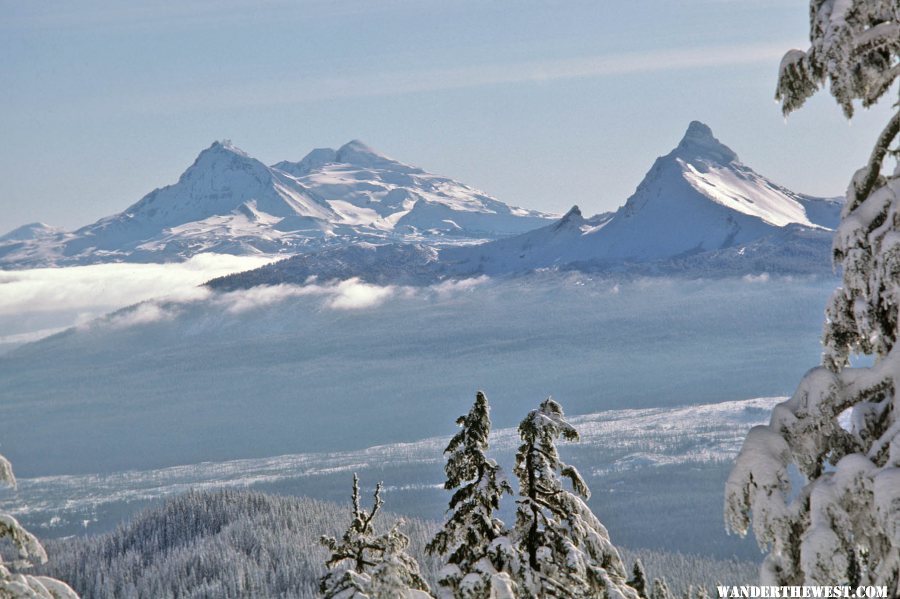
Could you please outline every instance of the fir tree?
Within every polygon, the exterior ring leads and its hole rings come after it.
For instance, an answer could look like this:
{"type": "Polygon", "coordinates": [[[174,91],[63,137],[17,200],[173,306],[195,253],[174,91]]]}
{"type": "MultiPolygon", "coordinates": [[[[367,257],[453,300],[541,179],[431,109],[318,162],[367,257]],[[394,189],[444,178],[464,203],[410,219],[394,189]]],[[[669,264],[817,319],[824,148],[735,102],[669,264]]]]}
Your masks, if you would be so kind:
{"type": "MultiPolygon", "coordinates": [[[[842,270],[843,284],[833,295],[826,310],[823,366],[807,373],[791,399],[775,407],[769,426],[754,427],[748,435],[726,487],[726,521],[729,528],[744,535],[751,526],[760,545],[768,550],[761,577],[763,584],[816,584],[855,583],[887,586],[892,597],[900,593],[900,466],[900,349],[896,348],[900,299],[900,165],[887,175],[885,162],[900,132],[900,104],[895,104],[892,116],[880,134],[866,166],[857,171],[849,185],[841,222],[834,239],[834,259],[842,270]],[[872,367],[849,367],[851,354],[874,356],[872,367]],[[796,468],[804,478],[798,486],[789,475],[789,468],[796,468]],[[851,426],[843,428],[838,417],[849,411],[851,426]]],[[[853,114],[855,101],[867,108],[877,102],[900,76],[900,3],[896,0],[812,0],[810,46],[808,51],[792,50],[782,60],[777,92],[786,115],[800,106],[825,84],[848,118],[853,114]]]]}
{"type": "Polygon", "coordinates": [[[625,584],[626,572],[617,551],[610,541],[607,531],[582,500],[589,498],[589,490],[577,470],[561,461],[556,448],[556,439],[578,440],[578,432],[566,421],[560,405],[549,397],[522,421],[518,429],[522,442],[516,455],[515,472],[519,480],[520,492],[515,531],[515,544],[522,556],[518,576],[521,596],[536,597],[617,597],[637,599],[637,592],[625,584]],[[569,478],[574,493],[566,491],[558,476],[569,478]]]}
{"type": "Polygon", "coordinates": [[[475,597],[514,596],[514,584],[508,573],[514,560],[507,550],[509,546],[503,522],[493,516],[504,494],[512,494],[512,489],[507,481],[503,479],[498,464],[485,456],[491,425],[488,400],[480,390],[469,413],[456,419],[460,430],[453,436],[444,452],[447,456],[445,490],[455,490],[449,502],[449,515],[444,525],[427,547],[429,553],[446,557],[447,566],[441,571],[439,582],[439,597],[475,597]]]}
{"type": "MultiPolygon", "coordinates": [[[[6,538],[16,547],[19,560],[7,564],[0,556],[0,596],[4,599],[78,599],[77,594],[66,584],[58,580],[43,576],[33,576],[17,572],[32,566],[34,562],[42,564],[47,562],[46,552],[36,537],[30,533],[11,515],[0,513],[0,539],[6,538]]],[[[0,454],[0,483],[15,486],[16,482],[10,462],[0,454]]]]}
{"type": "Polygon", "coordinates": [[[655,578],[652,585],[652,589],[650,599],[674,599],[666,581],[664,578],[655,578]]]}
{"type": "Polygon", "coordinates": [[[399,524],[394,526],[384,535],[375,535],[373,521],[383,504],[381,497],[382,483],[375,487],[373,508],[368,511],[361,508],[358,477],[354,473],[353,482],[351,523],[339,541],[333,537],[323,536],[320,541],[332,552],[326,564],[330,571],[320,580],[320,591],[326,599],[410,599],[429,596],[427,584],[420,574],[417,562],[405,552],[410,540],[399,529],[399,524]]]}
{"type": "Polygon", "coordinates": [[[415,559],[406,552],[410,542],[408,537],[399,531],[399,522],[387,533],[376,539],[376,545],[380,547],[380,559],[376,566],[372,568],[371,577],[370,596],[374,599],[387,599],[398,598],[403,599],[426,598],[431,596],[428,592],[429,588],[427,583],[420,573],[419,566],[415,559]]]}
{"type": "Polygon", "coordinates": [[[642,599],[648,599],[647,590],[647,582],[643,564],[640,559],[636,559],[633,565],[632,572],[632,578],[627,581],[628,586],[632,587],[642,599]]]}

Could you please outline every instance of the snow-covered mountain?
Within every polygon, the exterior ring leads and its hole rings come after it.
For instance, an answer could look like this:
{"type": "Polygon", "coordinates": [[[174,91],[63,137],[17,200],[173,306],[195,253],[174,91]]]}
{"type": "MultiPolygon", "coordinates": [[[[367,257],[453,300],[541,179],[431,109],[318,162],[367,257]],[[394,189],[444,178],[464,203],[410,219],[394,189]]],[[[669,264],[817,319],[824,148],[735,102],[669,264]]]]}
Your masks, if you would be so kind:
{"type": "Polygon", "coordinates": [[[615,268],[624,264],[696,261],[700,256],[719,255],[726,249],[758,246],[761,240],[770,240],[770,254],[789,253],[794,243],[811,242],[821,246],[821,268],[830,268],[829,254],[832,231],[839,221],[843,200],[816,198],[798,194],[774,183],[742,163],[732,150],[717,140],[707,125],[694,121],[689,126],[682,140],[672,152],[657,159],[632,196],[617,211],[586,219],[577,207],[573,207],[560,221],[521,235],[488,243],[476,248],[447,249],[442,258],[455,264],[457,268],[490,274],[567,265],[615,268]]]}
{"type": "Polygon", "coordinates": [[[41,222],[36,222],[23,225],[1,236],[0,237],[0,243],[5,242],[11,242],[24,241],[44,238],[52,236],[62,232],[62,230],[51,226],[41,222]]]}
{"type": "Polygon", "coordinates": [[[0,267],[8,268],[118,261],[156,262],[182,260],[198,253],[213,251],[234,254],[293,254],[323,247],[347,245],[362,240],[385,242],[425,241],[432,243],[491,239],[518,233],[546,224],[552,217],[539,212],[513,208],[466,185],[387,158],[356,140],[336,150],[316,149],[299,162],[285,162],[269,167],[227,142],[216,142],[201,153],[175,184],[155,190],[124,211],[72,232],[55,231],[43,225],[27,225],[0,238],[0,267]]]}
{"type": "MultiPolygon", "coordinates": [[[[730,275],[762,273],[830,273],[831,240],[844,200],[809,197],[781,187],[740,162],[735,152],[717,140],[707,126],[694,120],[677,146],[668,154],[657,159],[632,196],[617,211],[585,218],[577,206],[553,223],[516,235],[479,244],[432,248],[425,245],[364,245],[351,248],[335,248],[274,264],[251,273],[243,273],[212,282],[213,287],[233,288],[268,283],[301,282],[313,274],[325,279],[356,277],[375,283],[429,283],[446,278],[471,276],[520,274],[548,268],[656,274],[730,275]]],[[[295,166],[298,175],[315,165],[318,154],[312,154],[295,166]]]]}
{"type": "MultiPolygon", "coordinates": [[[[761,271],[820,272],[828,270],[832,230],[839,222],[842,200],[808,197],[779,186],[742,163],[732,150],[717,140],[707,126],[694,120],[673,151],[657,159],[632,196],[615,212],[585,218],[576,206],[555,223],[548,214],[511,207],[471,187],[383,156],[357,140],[336,149],[315,149],[298,162],[281,162],[269,167],[226,142],[217,142],[201,153],[175,184],[153,191],[127,210],[73,232],[62,232],[43,225],[28,225],[0,238],[0,268],[76,264],[109,261],[173,261],[210,251],[235,254],[300,254],[293,263],[265,271],[276,282],[314,274],[324,277],[354,275],[380,282],[395,280],[432,280],[455,276],[512,274],[550,268],[644,272],[699,271],[710,273],[741,273],[761,271]],[[377,249],[387,244],[414,244],[403,248],[377,249]]],[[[261,272],[246,279],[265,283],[261,272]]]]}

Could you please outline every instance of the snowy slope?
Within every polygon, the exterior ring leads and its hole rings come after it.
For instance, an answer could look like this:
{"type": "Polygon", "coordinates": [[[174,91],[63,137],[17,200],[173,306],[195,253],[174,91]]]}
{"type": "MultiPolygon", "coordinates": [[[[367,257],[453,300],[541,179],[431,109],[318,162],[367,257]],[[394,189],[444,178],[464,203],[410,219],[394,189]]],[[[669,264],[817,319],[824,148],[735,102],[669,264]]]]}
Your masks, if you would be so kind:
{"type": "Polygon", "coordinates": [[[39,222],[23,225],[1,236],[0,237],[0,242],[9,242],[24,241],[49,237],[62,232],[61,229],[39,222]]]}
{"type": "Polygon", "coordinates": [[[26,225],[0,238],[0,268],[81,264],[111,261],[155,262],[178,261],[206,251],[242,255],[263,253],[289,255],[322,247],[346,245],[360,241],[423,241],[430,242],[483,240],[522,232],[549,223],[549,215],[510,207],[465,185],[384,157],[356,140],[336,150],[315,150],[299,163],[284,162],[270,168],[228,142],[216,142],[202,152],[175,184],[155,190],[122,212],[67,234],[41,225],[26,225]]]}
{"type": "Polygon", "coordinates": [[[279,162],[274,168],[293,175],[304,185],[328,201],[334,210],[356,223],[405,233],[436,232],[453,235],[480,233],[489,237],[520,232],[546,224],[546,214],[509,206],[477,190],[448,178],[434,175],[379,154],[358,140],[354,140],[338,149],[322,148],[314,150],[299,162],[279,162]]]}

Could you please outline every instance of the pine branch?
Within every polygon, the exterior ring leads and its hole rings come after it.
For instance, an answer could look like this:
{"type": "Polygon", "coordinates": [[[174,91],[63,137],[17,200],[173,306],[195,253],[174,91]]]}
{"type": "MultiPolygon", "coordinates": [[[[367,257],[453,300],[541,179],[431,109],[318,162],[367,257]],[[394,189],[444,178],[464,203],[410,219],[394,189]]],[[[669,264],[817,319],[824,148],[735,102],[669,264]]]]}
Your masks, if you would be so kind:
{"type": "Polygon", "coordinates": [[[847,207],[847,215],[856,209],[872,192],[879,179],[884,159],[891,144],[900,132],[900,110],[893,115],[886,127],[881,132],[866,167],[866,175],[861,183],[854,182],[853,202],[847,207]]]}

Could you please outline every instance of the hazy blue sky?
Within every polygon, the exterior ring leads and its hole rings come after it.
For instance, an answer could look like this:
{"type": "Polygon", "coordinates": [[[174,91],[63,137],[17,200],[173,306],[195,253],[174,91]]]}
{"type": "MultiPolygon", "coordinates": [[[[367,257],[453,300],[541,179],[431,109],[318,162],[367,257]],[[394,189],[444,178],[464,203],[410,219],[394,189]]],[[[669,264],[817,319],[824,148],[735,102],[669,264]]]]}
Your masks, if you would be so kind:
{"type": "Polygon", "coordinates": [[[227,138],[264,162],[301,158],[311,147],[337,146],[355,137],[391,156],[478,187],[509,203],[561,213],[575,202],[589,213],[612,209],[627,199],[655,157],[671,150],[691,119],[703,120],[754,169],[798,191],[824,195],[842,194],[850,174],[865,161],[887,107],[857,116],[850,127],[825,93],[785,122],[773,98],[777,66],[784,49],[806,46],[808,1],[800,0],[676,0],[586,1],[268,0],[102,2],[27,2],[0,0],[0,232],[36,220],[73,228],[122,209],[156,187],[169,184],[215,139],[227,138]]]}

